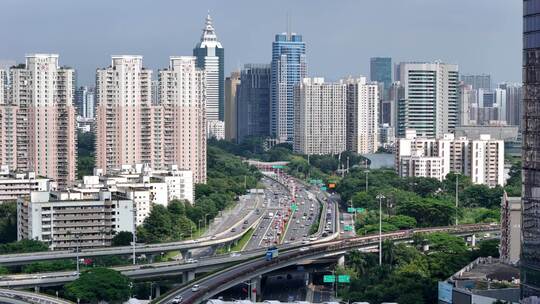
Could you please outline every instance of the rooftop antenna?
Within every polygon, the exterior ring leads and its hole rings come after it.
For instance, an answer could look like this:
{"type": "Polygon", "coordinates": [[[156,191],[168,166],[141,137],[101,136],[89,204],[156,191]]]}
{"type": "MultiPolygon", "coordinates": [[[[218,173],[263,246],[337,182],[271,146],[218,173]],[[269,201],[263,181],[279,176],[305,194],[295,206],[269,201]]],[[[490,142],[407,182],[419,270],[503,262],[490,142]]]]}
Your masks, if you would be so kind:
{"type": "Polygon", "coordinates": [[[291,34],[290,27],[290,15],[287,11],[287,35],[290,39],[291,34]]]}

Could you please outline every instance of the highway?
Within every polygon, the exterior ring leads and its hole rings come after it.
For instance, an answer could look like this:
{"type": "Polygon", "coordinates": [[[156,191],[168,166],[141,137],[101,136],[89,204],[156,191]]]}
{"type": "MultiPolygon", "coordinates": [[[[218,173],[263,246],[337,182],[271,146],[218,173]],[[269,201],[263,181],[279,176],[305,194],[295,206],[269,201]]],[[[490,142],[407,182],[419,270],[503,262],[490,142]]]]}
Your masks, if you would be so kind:
{"type": "MultiPolygon", "coordinates": [[[[261,210],[266,206],[259,197],[262,195],[252,195],[255,202],[252,207],[242,209],[232,217],[229,218],[218,224],[221,231],[214,235],[209,235],[198,239],[167,243],[155,244],[136,244],[135,249],[137,255],[144,254],[161,254],[162,252],[175,251],[187,252],[189,250],[214,246],[233,241],[240,238],[249,229],[242,229],[251,225],[259,220],[262,216],[261,210]]],[[[52,251],[21,254],[16,254],[0,255],[0,265],[4,266],[21,265],[42,261],[64,259],[76,258],[77,252],[64,250],[62,251],[52,251]]],[[[88,249],[80,250],[79,257],[90,257],[114,255],[131,255],[133,251],[133,246],[122,246],[120,247],[111,247],[95,249],[88,249]]],[[[263,183],[269,187],[269,192],[279,189],[279,193],[282,195],[283,190],[278,186],[271,179],[263,178],[263,183]]]]}
{"type": "MultiPolygon", "coordinates": [[[[367,236],[334,240],[315,244],[310,244],[299,248],[283,249],[277,258],[268,261],[262,258],[252,259],[236,265],[225,268],[218,272],[194,281],[180,288],[173,290],[153,303],[169,303],[176,297],[182,297],[185,303],[199,303],[212,297],[222,291],[251,278],[285,267],[295,264],[303,260],[316,259],[329,256],[342,254],[350,250],[373,246],[379,243],[379,236],[375,234],[367,236]],[[199,285],[200,289],[193,292],[191,288],[195,284],[199,285]]],[[[402,241],[406,241],[411,240],[414,234],[423,233],[445,232],[457,235],[464,235],[472,233],[481,233],[501,230],[498,225],[482,224],[475,225],[466,225],[407,230],[388,233],[383,234],[383,240],[402,241]]]]}
{"type": "Polygon", "coordinates": [[[0,303],[18,304],[23,303],[48,304],[72,304],[74,303],[63,299],[55,298],[47,295],[36,293],[22,291],[18,291],[6,289],[0,289],[0,303]]]}

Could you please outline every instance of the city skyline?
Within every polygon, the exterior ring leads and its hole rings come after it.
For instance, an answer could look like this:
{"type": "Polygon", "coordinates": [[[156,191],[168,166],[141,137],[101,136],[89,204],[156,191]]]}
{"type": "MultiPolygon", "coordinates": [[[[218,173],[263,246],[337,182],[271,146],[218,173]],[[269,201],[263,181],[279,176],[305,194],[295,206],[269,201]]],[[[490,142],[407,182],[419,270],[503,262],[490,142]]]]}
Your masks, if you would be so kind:
{"type": "Polygon", "coordinates": [[[226,75],[247,63],[269,63],[271,58],[271,42],[275,34],[287,31],[287,15],[291,16],[290,30],[302,34],[308,46],[307,56],[310,76],[323,76],[331,81],[350,75],[369,75],[369,58],[380,56],[392,57],[393,61],[441,61],[458,64],[463,74],[491,74],[495,83],[505,81],[520,82],[521,77],[519,60],[521,23],[511,16],[519,13],[521,3],[501,0],[460,1],[449,3],[434,3],[424,0],[410,0],[406,4],[387,0],[374,3],[346,1],[336,3],[297,1],[283,5],[253,4],[246,1],[237,1],[239,5],[230,5],[217,1],[183,4],[165,3],[151,4],[99,1],[91,4],[60,1],[43,5],[35,1],[34,10],[27,11],[25,2],[7,1],[4,8],[11,13],[0,21],[0,26],[8,28],[22,12],[35,22],[26,22],[6,33],[4,42],[12,47],[0,50],[0,61],[22,62],[22,54],[35,53],[58,53],[63,59],[63,63],[77,69],[78,85],[93,85],[95,68],[103,66],[111,55],[122,54],[143,55],[148,68],[156,70],[165,65],[169,56],[190,54],[194,44],[200,39],[201,21],[209,10],[212,15],[220,40],[228,49],[225,64],[226,75]],[[330,61],[325,50],[327,45],[333,45],[333,55],[330,61]],[[62,17],[63,22],[47,22],[48,18],[62,17]],[[384,12],[385,18],[381,18],[371,12],[384,12]],[[322,11],[328,22],[320,22],[322,11]],[[139,22],[143,12],[146,22],[139,22]],[[121,18],[117,13],[118,9],[124,12],[121,18]],[[98,17],[108,22],[95,22],[98,17]],[[415,14],[416,18],[401,18],[415,14]],[[456,13],[462,16],[458,21],[455,17],[456,13]],[[350,52],[356,56],[345,56],[350,52]],[[422,15],[416,14],[421,8],[422,15]],[[501,39],[508,42],[501,44],[501,39]]]}

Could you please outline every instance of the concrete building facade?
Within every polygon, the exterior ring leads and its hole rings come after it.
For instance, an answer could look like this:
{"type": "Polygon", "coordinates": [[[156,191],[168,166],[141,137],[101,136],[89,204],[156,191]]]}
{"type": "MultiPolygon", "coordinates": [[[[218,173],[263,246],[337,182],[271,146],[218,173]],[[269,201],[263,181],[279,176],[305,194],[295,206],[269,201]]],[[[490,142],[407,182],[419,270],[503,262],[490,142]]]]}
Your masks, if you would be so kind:
{"type": "Polygon", "coordinates": [[[314,154],[320,155],[329,154],[337,154],[346,150],[346,120],[347,86],[343,83],[325,83],[323,78],[304,78],[300,84],[295,87],[294,120],[294,140],[293,147],[295,152],[309,155],[314,154]]]}
{"type": "MultiPolygon", "coordinates": [[[[32,171],[38,175],[56,180],[61,185],[67,185],[75,181],[76,171],[76,141],[74,95],[75,70],[59,66],[59,56],[55,54],[35,54],[26,56],[26,63],[11,68],[9,73],[10,83],[0,106],[0,165],[8,165],[10,170],[23,172],[32,171]]],[[[6,90],[5,84],[3,90],[6,90]]]]}
{"type": "Polygon", "coordinates": [[[237,116],[237,109],[236,105],[237,101],[237,88],[240,83],[240,71],[233,71],[230,76],[225,79],[225,140],[232,141],[236,140],[237,116]]]}
{"type": "Polygon", "coordinates": [[[491,187],[504,186],[504,142],[500,140],[492,140],[489,135],[482,135],[477,139],[470,139],[463,137],[455,138],[453,134],[446,134],[440,138],[417,137],[415,130],[408,130],[406,137],[398,140],[396,150],[396,170],[400,176],[412,176],[432,177],[442,180],[451,172],[469,176],[473,183],[487,185],[491,187]]]}
{"type": "Polygon", "coordinates": [[[379,144],[379,85],[373,82],[367,83],[365,76],[357,79],[351,79],[343,80],[342,83],[346,84],[347,96],[346,121],[347,137],[347,150],[362,154],[373,153],[377,151],[379,144]]]}
{"type": "Polygon", "coordinates": [[[27,239],[39,240],[48,243],[51,250],[70,250],[110,246],[114,234],[121,231],[128,231],[133,233],[135,229],[134,220],[135,211],[133,201],[120,194],[103,191],[89,193],[57,191],[50,192],[46,191],[32,191],[29,196],[19,198],[17,202],[17,234],[18,240],[27,239]]]}
{"type": "Polygon", "coordinates": [[[435,62],[433,63],[400,63],[399,68],[401,85],[403,86],[403,97],[399,100],[397,133],[399,137],[404,137],[407,129],[415,129],[419,135],[430,137],[439,137],[454,130],[458,120],[458,110],[457,110],[459,95],[458,88],[459,84],[458,65],[435,62]]]}

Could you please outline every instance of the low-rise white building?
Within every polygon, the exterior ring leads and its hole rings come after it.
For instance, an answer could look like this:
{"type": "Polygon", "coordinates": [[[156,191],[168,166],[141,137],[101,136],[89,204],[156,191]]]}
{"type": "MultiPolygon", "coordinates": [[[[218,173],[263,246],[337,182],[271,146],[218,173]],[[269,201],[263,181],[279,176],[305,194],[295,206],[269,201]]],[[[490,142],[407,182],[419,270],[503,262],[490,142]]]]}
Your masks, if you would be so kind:
{"type": "Polygon", "coordinates": [[[136,213],[133,202],[123,194],[102,190],[95,192],[86,192],[71,190],[69,191],[32,191],[29,196],[19,198],[17,202],[17,234],[18,240],[25,239],[32,239],[47,242],[52,250],[72,250],[78,248],[92,248],[110,246],[114,234],[121,231],[128,231],[133,233],[135,229],[134,220],[136,213]]]}
{"type": "Polygon", "coordinates": [[[35,176],[37,175],[33,172],[11,172],[8,166],[0,166],[0,203],[8,201],[16,201],[18,197],[30,195],[30,191],[46,191],[50,190],[51,184],[49,179],[35,176]]]}
{"type": "Polygon", "coordinates": [[[433,177],[441,180],[445,178],[448,173],[453,172],[469,176],[474,184],[483,184],[493,187],[497,185],[504,186],[504,142],[500,140],[492,140],[489,135],[482,135],[477,139],[469,139],[465,137],[455,138],[453,134],[445,134],[440,138],[417,137],[415,130],[407,130],[405,138],[398,139],[396,150],[396,169],[400,176],[414,176],[433,177]]]}

